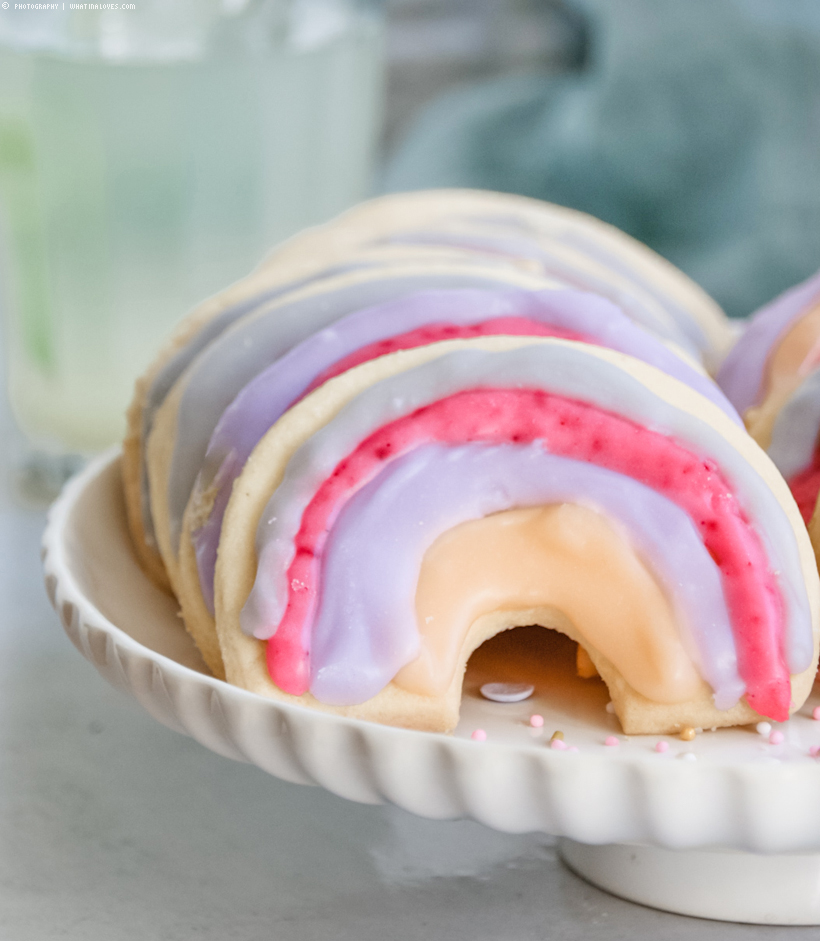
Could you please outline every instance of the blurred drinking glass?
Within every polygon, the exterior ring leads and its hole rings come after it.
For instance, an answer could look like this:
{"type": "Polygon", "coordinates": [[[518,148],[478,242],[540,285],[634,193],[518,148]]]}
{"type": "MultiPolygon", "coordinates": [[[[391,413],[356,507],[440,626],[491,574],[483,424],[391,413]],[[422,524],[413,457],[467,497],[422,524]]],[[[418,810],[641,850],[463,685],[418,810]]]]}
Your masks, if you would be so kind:
{"type": "Polygon", "coordinates": [[[379,127],[381,91],[381,25],[378,11],[362,0],[140,0],[116,4],[60,3],[54,9],[0,10],[0,266],[8,389],[13,412],[28,441],[30,468],[42,474],[42,464],[96,451],[119,439],[135,377],[147,366],[172,324],[195,303],[247,273],[273,244],[308,224],[319,223],[366,195],[379,127]]]}

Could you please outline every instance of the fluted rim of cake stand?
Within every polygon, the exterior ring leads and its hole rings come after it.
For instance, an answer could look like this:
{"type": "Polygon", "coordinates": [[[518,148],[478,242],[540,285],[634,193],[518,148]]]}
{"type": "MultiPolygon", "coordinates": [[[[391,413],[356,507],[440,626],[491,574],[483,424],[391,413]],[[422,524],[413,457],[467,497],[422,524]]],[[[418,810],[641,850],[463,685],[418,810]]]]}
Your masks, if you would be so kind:
{"type": "Polygon", "coordinates": [[[755,852],[779,853],[820,850],[820,763],[811,759],[764,763],[712,758],[707,761],[654,761],[623,749],[571,753],[501,741],[476,742],[465,738],[389,727],[266,699],[190,668],[144,646],[111,621],[99,609],[75,577],[82,549],[72,538],[71,515],[81,496],[90,494],[120,456],[116,448],[95,459],[69,483],[50,510],[42,547],[46,590],[72,643],[112,685],[134,697],[156,720],[228,758],[254,764],[280,779],[306,785],[317,785],[349,800],[372,804],[388,802],[427,818],[468,817],[504,832],[540,831],[590,844],[636,842],[677,849],[716,845],[755,852]]]}

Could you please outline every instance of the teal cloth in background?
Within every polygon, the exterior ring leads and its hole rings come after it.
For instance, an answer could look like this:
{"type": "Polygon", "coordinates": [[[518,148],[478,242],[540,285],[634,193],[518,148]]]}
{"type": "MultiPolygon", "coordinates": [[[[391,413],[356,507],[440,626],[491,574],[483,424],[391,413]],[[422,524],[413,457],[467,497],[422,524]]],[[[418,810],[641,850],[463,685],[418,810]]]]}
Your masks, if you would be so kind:
{"type": "Polygon", "coordinates": [[[521,193],[584,210],[618,226],[664,254],[706,288],[732,316],[742,316],[820,268],[820,0],[576,0],[588,23],[588,52],[582,69],[559,75],[511,76],[445,95],[426,109],[386,169],[386,191],[444,186],[467,186],[521,193]]]}

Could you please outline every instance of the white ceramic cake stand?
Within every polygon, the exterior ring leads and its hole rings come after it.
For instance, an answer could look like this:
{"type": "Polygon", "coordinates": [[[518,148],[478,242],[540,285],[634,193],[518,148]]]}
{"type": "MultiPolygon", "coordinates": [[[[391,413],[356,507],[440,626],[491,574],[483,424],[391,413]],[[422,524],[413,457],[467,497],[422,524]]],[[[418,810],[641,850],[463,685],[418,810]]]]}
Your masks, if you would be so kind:
{"type": "Polygon", "coordinates": [[[781,728],[785,740],[775,746],[752,728],[703,732],[691,744],[669,737],[667,752],[656,752],[657,736],[623,737],[615,718],[606,712],[607,694],[601,681],[581,681],[572,674],[570,649],[553,633],[529,627],[495,639],[472,658],[466,680],[461,723],[453,736],[416,732],[345,719],[267,700],[210,677],[179,621],[175,601],[151,585],[136,563],[126,529],[117,454],[109,454],[93,463],[69,485],[52,509],[43,544],[47,591],[72,641],[110,683],[134,696],[154,718],[224,756],[251,763],[286,781],[319,785],[350,800],[368,803],[390,802],[432,819],[467,816],[505,832],[542,831],[558,835],[565,863],[588,880],[620,896],[669,911],[727,920],[775,924],[820,924],[820,762],[808,756],[809,746],[820,745],[820,724],[810,717],[818,695],[781,728]],[[501,705],[481,699],[477,692],[481,682],[516,678],[533,681],[537,694],[527,702],[501,705]],[[572,750],[552,750],[547,743],[558,728],[572,750]],[[535,712],[545,717],[543,729],[531,729],[528,719],[535,712]],[[469,739],[476,728],[486,730],[486,742],[469,739]],[[610,735],[618,735],[619,745],[604,745],[610,735]]]}

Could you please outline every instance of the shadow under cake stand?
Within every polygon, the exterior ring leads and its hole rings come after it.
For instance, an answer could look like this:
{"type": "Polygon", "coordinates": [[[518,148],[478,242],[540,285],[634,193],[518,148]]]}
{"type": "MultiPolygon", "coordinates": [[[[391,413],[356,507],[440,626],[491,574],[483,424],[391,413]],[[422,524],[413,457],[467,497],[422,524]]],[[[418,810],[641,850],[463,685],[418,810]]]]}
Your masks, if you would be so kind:
{"type": "Polygon", "coordinates": [[[558,635],[539,628],[520,628],[491,640],[472,656],[465,679],[461,720],[453,736],[418,732],[347,719],[266,699],[212,678],[181,624],[175,600],[156,588],[139,569],[126,527],[118,453],[108,453],[71,481],[51,511],[42,547],[47,591],[72,642],[111,684],[133,696],[155,719],[226,757],[254,764],[285,781],[321,786],[349,800],[374,804],[389,802],[427,818],[469,817],[505,832],[541,831],[559,836],[564,863],[591,882],[621,897],[673,912],[739,922],[804,925],[820,924],[820,763],[807,752],[820,742],[820,724],[810,717],[820,698],[815,692],[799,713],[780,727],[785,740],[775,746],[751,727],[702,733],[691,743],[664,736],[624,736],[606,706],[609,697],[602,682],[578,680],[572,668],[573,648],[558,635]],[[525,702],[502,704],[484,700],[477,691],[487,680],[531,681],[537,692],[525,702]],[[562,730],[567,750],[552,750],[548,743],[555,730],[562,730]],[[542,729],[532,729],[528,719],[535,712],[545,717],[542,729]],[[486,731],[486,742],[469,738],[477,727],[486,731]],[[661,739],[669,744],[665,753],[654,750],[661,739]],[[620,744],[603,744],[613,734],[620,744]]]}

